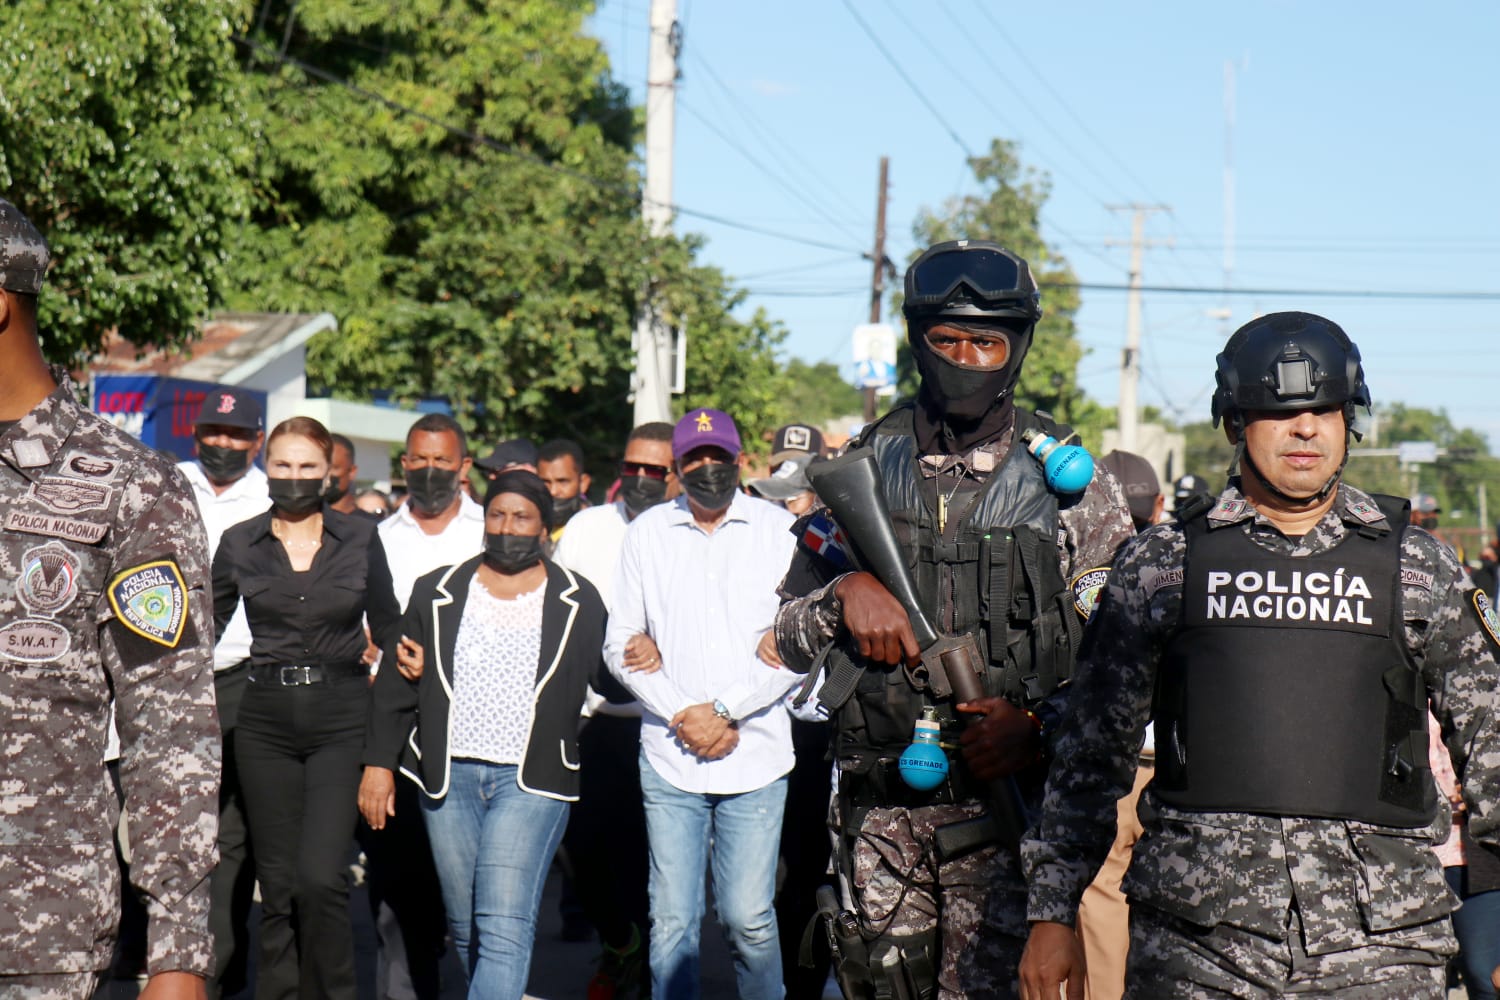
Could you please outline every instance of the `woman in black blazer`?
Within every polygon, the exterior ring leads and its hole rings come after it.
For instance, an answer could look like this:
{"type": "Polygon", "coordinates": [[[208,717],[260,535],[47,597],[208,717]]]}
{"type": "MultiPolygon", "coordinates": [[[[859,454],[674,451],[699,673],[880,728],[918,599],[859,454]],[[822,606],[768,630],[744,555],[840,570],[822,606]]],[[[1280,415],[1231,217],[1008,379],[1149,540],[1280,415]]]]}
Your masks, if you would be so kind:
{"type": "Polygon", "coordinates": [[[501,473],[489,486],[485,500],[485,550],[480,556],[418,579],[402,622],[400,638],[377,677],[366,736],[365,771],[359,794],[360,811],[376,830],[394,813],[394,773],[398,769],[425,791],[424,814],[455,945],[469,972],[470,998],[520,998],[526,984],[542,885],[579,788],[576,737],[586,687],[592,682],[629,698],[608,680],[601,654],[607,612],[590,582],[542,557],[542,545],[553,504],[544,483],[532,472],[501,473]]]}
{"type": "Polygon", "coordinates": [[[233,740],[262,902],[256,992],[258,1000],[317,997],[321,1000],[355,1000],[357,989],[353,937],[348,908],[348,850],[358,819],[351,800],[359,782],[363,739],[370,701],[369,669],[363,662],[366,620],[377,643],[395,640],[400,613],[386,559],[373,522],[324,508],[322,497],[331,467],[332,439],[325,426],[309,417],[292,417],[273,428],[265,446],[271,510],[225,530],[213,562],[215,625],[220,636],[243,599],[252,636],[248,680],[233,740]]]}

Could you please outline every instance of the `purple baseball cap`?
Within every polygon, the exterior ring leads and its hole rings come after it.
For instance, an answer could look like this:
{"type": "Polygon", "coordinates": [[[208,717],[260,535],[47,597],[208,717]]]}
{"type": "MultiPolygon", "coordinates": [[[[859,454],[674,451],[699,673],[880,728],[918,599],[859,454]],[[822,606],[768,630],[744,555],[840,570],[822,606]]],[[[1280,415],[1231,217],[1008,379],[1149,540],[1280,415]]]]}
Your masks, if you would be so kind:
{"type": "Polygon", "coordinates": [[[672,439],[673,459],[680,460],[694,449],[705,446],[716,446],[728,452],[734,457],[738,457],[741,451],[741,440],[735,424],[729,415],[716,409],[698,408],[685,415],[675,426],[672,439]]]}

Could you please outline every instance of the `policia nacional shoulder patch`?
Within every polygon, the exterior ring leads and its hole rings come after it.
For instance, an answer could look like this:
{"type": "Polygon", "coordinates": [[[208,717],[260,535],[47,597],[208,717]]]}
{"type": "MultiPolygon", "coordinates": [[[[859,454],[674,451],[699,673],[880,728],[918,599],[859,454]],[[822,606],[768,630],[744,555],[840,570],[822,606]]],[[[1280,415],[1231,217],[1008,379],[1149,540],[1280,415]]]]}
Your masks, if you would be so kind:
{"type": "Polygon", "coordinates": [[[1500,646],[1500,617],[1488,596],[1483,590],[1475,589],[1472,593],[1472,602],[1482,628],[1496,646],[1500,646]]]}
{"type": "Polygon", "coordinates": [[[108,601],[122,624],[136,634],[164,646],[175,648],[182,637],[188,614],[187,588],[176,563],[168,558],[143,564],[125,571],[115,577],[108,587],[108,601]]]}
{"type": "Polygon", "coordinates": [[[1074,578],[1071,587],[1073,594],[1075,608],[1084,621],[1088,621],[1097,605],[1110,572],[1109,567],[1099,567],[1085,571],[1074,578]]]}

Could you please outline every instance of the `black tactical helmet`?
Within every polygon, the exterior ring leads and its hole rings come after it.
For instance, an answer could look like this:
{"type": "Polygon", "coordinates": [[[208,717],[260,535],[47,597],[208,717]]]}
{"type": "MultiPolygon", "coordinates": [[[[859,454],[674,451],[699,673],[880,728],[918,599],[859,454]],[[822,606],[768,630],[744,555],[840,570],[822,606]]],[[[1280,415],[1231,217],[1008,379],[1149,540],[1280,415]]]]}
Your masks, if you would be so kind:
{"type": "Polygon", "coordinates": [[[1237,421],[1245,410],[1297,410],[1344,404],[1347,425],[1352,428],[1353,407],[1372,405],[1358,350],[1341,328],[1326,318],[1303,312],[1279,312],[1251,320],[1233,334],[1217,358],[1216,388],[1211,405],[1214,426],[1221,420],[1237,421]]]}
{"type": "Polygon", "coordinates": [[[906,271],[903,313],[909,321],[941,317],[985,319],[1011,318],[1024,320],[1028,331],[1041,317],[1040,294],[1026,261],[994,242],[982,240],[958,240],[936,244],[925,251],[906,271]]]}

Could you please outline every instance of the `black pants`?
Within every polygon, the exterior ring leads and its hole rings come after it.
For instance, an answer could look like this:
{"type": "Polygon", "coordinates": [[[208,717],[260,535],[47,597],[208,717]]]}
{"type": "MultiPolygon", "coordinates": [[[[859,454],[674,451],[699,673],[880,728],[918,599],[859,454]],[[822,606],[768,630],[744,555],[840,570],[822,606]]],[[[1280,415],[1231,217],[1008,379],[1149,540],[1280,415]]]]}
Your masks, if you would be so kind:
{"type": "Polygon", "coordinates": [[[356,676],[298,687],[249,681],[241,707],[235,744],[262,898],[262,915],[256,991],[256,1000],[354,1000],[356,993],[347,860],[357,820],[357,801],[365,720],[370,694],[367,678],[356,676]]]}
{"type": "Polygon", "coordinates": [[[439,883],[422,814],[422,794],[413,782],[398,773],[395,778],[396,812],[379,832],[360,822],[357,837],[366,856],[368,897],[377,937],[376,995],[379,1000],[437,1000],[440,993],[439,970],[447,924],[439,883]]]}
{"type": "Polygon", "coordinates": [[[222,736],[222,769],[220,789],[218,839],[219,862],[210,879],[210,927],[214,940],[215,971],[207,986],[210,998],[217,998],[239,992],[245,986],[249,959],[249,920],[253,899],[255,873],[245,812],[244,795],[240,784],[234,738],[240,709],[248,679],[248,660],[235,667],[215,673],[214,679],[218,712],[222,736]]]}
{"type": "Polygon", "coordinates": [[[580,773],[580,797],[573,807],[563,842],[573,866],[577,896],[605,944],[618,949],[630,944],[632,923],[640,930],[644,957],[649,928],[648,875],[648,849],[638,761],[641,719],[600,714],[590,718],[579,735],[580,773]]]}
{"type": "Polygon", "coordinates": [[[811,967],[800,966],[801,943],[806,929],[816,910],[815,893],[820,886],[834,882],[828,871],[832,848],[827,826],[831,792],[832,762],[827,758],[832,728],[830,723],[810,723],[794,718],[790,724],[796,762],[789,776],[781,839],[781,856],[785,872],[776,902],[786,1000],[820,1000],[829,974],[830,959],[826,935],[820,927],[812,937],[811,967]]]}

